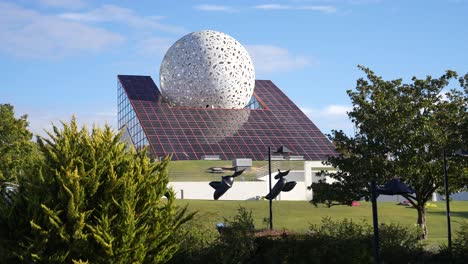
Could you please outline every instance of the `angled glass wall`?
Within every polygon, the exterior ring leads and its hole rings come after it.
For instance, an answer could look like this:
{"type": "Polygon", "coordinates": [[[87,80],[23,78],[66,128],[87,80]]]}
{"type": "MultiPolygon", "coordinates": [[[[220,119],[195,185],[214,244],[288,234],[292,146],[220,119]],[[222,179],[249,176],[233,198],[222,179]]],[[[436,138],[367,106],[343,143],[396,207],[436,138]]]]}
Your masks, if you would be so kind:
{"type": "Polygon", "coordinates": [[[123,139],[132,143],[136,149],[140,149],[145,146],[149,145],[149,143],[143,129],[127,96],[119,80],[118,83],[117,99],[118,103],[118,124],[119,130],[121,130],[123,134],[123,139]]]}
{"type": "Polygon", "coordinates": [[[256,109],[263,109],[263,108],[259,102],[253,94],[249,102],[244,108],[249,109],[255,110],[256,109]]]}

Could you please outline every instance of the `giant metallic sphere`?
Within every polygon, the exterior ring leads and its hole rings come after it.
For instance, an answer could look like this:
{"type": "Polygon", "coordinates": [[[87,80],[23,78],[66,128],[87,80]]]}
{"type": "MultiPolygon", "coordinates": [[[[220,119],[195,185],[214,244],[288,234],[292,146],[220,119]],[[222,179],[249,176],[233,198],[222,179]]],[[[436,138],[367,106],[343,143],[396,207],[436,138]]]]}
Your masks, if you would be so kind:
{"type": "Polygon", "coordinates": [[[209,30],[203,30],[186,35],[173,44],[166,53],[160,68],[160,84],[162,94],[169,103],[174,106],[213,108],[244,108],[252,97],[255,83],[255,75],[253,63],[246,49],[235,39],[221,32],[209,30]]]}

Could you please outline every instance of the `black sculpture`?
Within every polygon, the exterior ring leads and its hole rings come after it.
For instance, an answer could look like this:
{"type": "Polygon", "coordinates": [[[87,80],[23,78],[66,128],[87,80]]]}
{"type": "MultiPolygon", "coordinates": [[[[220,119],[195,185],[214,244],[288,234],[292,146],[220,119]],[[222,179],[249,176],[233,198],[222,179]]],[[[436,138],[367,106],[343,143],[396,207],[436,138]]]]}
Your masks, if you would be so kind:
{"type": "Polygon", "coordinates": [[[209,183],[210,186],[215,189],[214,196],[213,194],[214,200],[217,200],[232,187],[234,180],[234,178],[240,175],[244,172],[245,169],[244,169],[234,173],[233,175],[229,176],[223,176],[221,177],[221,181],[213,181],[209,183]]]}
{"type": "Polygon", "coordinates": [[[265,197],[266,199],[271,200],[275,199],[278,194],[282,191],[284,192],[288,192],[292,190],[296,185],[297,183],[296,181],[292,181],[288,182],[284,177],[289,174],[290,170],[289,170],[282,172],[278,169],[278,173],[274,178],[279,180],[277,182],[272,189],[270,193],[268,193],[265,197]]]}
{"type": "Polygon", "coordinates": [[[388,195],[401,195],[414,193],[414,190],[406,185],[395,178],[386,183],[384,186],[378,187],[377,188],[377,197],[379,194],[388,195]]]}

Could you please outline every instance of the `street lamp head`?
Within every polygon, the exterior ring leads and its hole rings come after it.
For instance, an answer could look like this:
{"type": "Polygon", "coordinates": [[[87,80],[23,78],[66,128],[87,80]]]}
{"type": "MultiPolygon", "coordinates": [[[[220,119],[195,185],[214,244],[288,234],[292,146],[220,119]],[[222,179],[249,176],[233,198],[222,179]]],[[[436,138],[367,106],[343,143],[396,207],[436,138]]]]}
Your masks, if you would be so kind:
{"type": "Polygon", "coordinates": [[[385,185],[381,187],[377,187],[377,194],[392,195],[401,195],[414,193],[414,190],[406,185],[395,178],[386,183],[385,185]]]}

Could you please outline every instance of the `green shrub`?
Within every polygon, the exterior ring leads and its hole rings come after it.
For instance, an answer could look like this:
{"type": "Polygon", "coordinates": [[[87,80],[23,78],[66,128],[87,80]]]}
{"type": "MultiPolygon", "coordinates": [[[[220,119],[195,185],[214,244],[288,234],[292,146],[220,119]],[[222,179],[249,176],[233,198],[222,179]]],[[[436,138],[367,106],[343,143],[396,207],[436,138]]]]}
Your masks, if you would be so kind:
{"type": "Polygon", "coordinates": [[[414,227],[407,227],[396,224],[381,224],[379,228],[381,256],[384,261],[389,264],[394,263],[419,263],[425,256],[424,247],[424,243],[420,240],[421,234],[420,235],[421,229],[414,227]]]}
{"type": "MultiPolygon", "coordinates": [[[[225,227],[216,231],[214,227],[208,230],[201,225],[192,222],[185,226],[187,234],[179,236],[183,241],[179,250],[170,261],[169,263],[263,263],[276,263],[268,258],[271,255],[261,255],[266,251],[276,251],[275,248],[279,249],[283,252],[281,248],[284,243],[282,240],[273,240],[268,237],[255,238],[253,220],[250,212],[244,208],[240,207],[236,216],[231,219],[224,219],[225,227]],[[213,240],[213,231],[217,232],[213,240]]],[[[202,222],[203,216],[197,216],[202,222]]]]}
{"type": "Polygon", "coordinates": [[[332,220],[329,218],[324,218],[321,225],[310,225],[310,234],[302,235],[293,234],[293,235],[284,234],[280,236],[270,236],[260,237],[256,239],[258,249],[253,263],[296,263],[300,264],[317,263],[371,263],[373,259],[372,243],[369,239],[370,229],[369,225],[359,224],[346,220],[341,222],[332,220]]]}
{"type": "Polygon", "coordinates": [[[460,227],[457,231],[452,244],[452,250],[450,251],[447,245],[443,245],[440,250],[438,257],[439,262],[461,264],[468,263],[468,222],[463,222],[460,227]]]}
{"type": "Polygon", "coordinates": [[[177,238],[181,243],[179,249],[168,263],[178,263],[182,264],[189,263],[210,263],[212,252],[219,235],[217,231],[213,228],[210,229],[196,221],[203,221],[201,216],[197,214],[197,218],[185,225],[183,227],[179,233],[177,238]]]}
{"type": "MultiPolygon", "coordinates": [[[[213,225],[213,229],[207,230],[200,225],[192,222],[184,228],[186,233],[178,237],[182,240],[180,251],[175,254],[174,258],[170,260],[170,263],[217,263],[230,264],[247,263],[252,257],[256,250],[253,220],[251,211],[247,211],[244,207],[238,207],[238,213],[231,219],[224,219],[225,227],[216,231],[213,225]]],[[[202,215],[197,217],[202,220],[202,215]]]]}
{"type": "Polygon", "coordinates": [[[192,218],[182,209],[177,208],[174,202],[175,198],[173,191],[167,188],[168,181],[167,172],[168,159],[155,163],[150,161],[145,150],[136,152],[120,142],[120,135],[116,134],[108,127],[104,129],[95,128],[90,132],[85,128],[79,129],[74,117],[70,124],[64,123],[62,131],[54,126],[54,132],[48,134],[50,139],[39,139],[40,150],[44,155],[43,163],[37,173],[18,178],[18,190],[11,202],[6,199],[0,199],[0,263],[159,263],[166,262],[177,250],[180,243],[175,235],[183,223],[192,218]]]}
{"type": "Polygon", "coordinates": [[[243,207],[238,207],[238,213],[231,219],[224,219],[226,227],[220,230],[220,238],[218,243],[215,248],[215,254],[217,257],[217,263],[233,264],[236,263],[244,263],[251,258],[255,250],[255,238],[252,212],[243,207]]]}
{"type": "Polygon", "coordinates": [[[426,263],[444,263],[463,264],[468,263],[468,222],[463,222],[458,230],[457,230],[453,240],[452,241],[452,249],[450,250],[447,244],[440,245],[439,252],[434,252],[431,257],[431,259],[426,263]]]}
{"type": "Polygon", "coordinates": [[[321,246],[318,253],[320,254],[320,263],[371,263],[373,258],[372,230],[371,226],[364,222],[360,224],[347,219],[340,221],[334,221],[329,218],[323,218],[321,226],[313,225],[310,226],[310,240],[317,240],[321,246]]]}
{"type": "MultiPolygon", "coordinates": [[[[202,231],[197,239],[189,239],[187,244],[193,243],[193,247],[199,249],[203,253],[196,254],[182,250],[178,252],[183,256],[175,257],[178,261],[173,263],[265,263],[277,264],[290,263],[298,264],[331,263],[374,263],[374,246],[373,227],[366,222],[354,222],[348,219],[340,220],[333,220],[329,218],[324,218],[321,225],[311,225],[309,234],[290,234],[286,232],[260,232],[254,237],[251,215],[243,208],[239,208],[238,215],[231,220],[226,220],[227,228],[221,232],[219,239],[215,240],[203,247],[198,246],[196,241],[206,241],[206,232],[202,231]]],[[[419,230],[415,227],[407,227],[396,224],[382,224],[379,226],[381,255],[383,263],[444,263],[448,262],[432,253],[424,251],[424,245],[419,239],[419,230]]]]}
{"type": "Polygon", "coordinates": [[[453,242],[453,251],[456,256],[465,263],[467,263],[468,261],[468,223],[464,222],[457,231],[456,234],[455,239],[453,242]]]}
{"type": "MultiPolygon", "coordinates": [[[[324,218],[321,225],[311,225],[309,235],[287,235],[279,237],[261,237],[256,240],[258,250],[255,257],[255,262],[260,263],[357,263],[374,263],[373,227],[366,222],[358,223],[345,219],[341,221],[335,221],[329,218],[324,218]]],[[[380,236],[381,255],[384,263],[417,263],[424,257],[423,244],[420,243],[417,229],[413,229],[393,224],[383,224],[379,226],[380,236]]]]}

